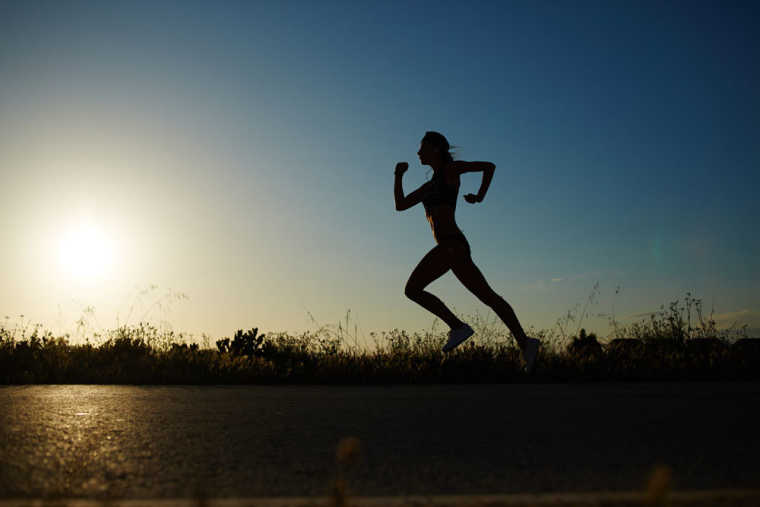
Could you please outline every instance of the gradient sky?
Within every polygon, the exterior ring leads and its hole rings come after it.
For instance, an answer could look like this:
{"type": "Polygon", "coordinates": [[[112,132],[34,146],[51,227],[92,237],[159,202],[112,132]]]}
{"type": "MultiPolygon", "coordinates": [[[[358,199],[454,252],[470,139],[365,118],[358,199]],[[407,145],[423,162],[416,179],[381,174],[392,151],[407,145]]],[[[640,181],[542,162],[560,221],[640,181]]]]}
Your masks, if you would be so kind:
{"type": "MultiPolygon", "coordinates": [[[[393,329],[428,330],[435,318],[402,295],[407,275],[434,243],[422,206],[396,213],[392,190],[395,162],[410,162],[403,186],[408,193],[430,177],[415,155],[425,130],[439,130],[457,147],[457,159],[494,161],[497,170],[485,201],[471,206],[460,197],[479,189],[479,175],[463,175],[456,219],[472,244],[473,257],[496,291],[511,303],[525,326],[548,328],[599,289],[591,314],[611,314],[625,323],[691,292],[726,325],[736,322],[760,329],[760,240],[757,233],[760,162],[760,18],[756,4],[683,2],[65,2],[3,1],[0,12],[0,318],[37,322],[57,331],[72,331],[86,306],[94,328],[150,320],[190,333],[229,336],[239,327],[296,332],[342,321],[349,309],[360,334],[393,329]]],[[[460,314],[494,315],[448,274],[429,287],[460,314]]],[[[583,325],[606,335],[607,317],[592,317],[583,325]]]]}

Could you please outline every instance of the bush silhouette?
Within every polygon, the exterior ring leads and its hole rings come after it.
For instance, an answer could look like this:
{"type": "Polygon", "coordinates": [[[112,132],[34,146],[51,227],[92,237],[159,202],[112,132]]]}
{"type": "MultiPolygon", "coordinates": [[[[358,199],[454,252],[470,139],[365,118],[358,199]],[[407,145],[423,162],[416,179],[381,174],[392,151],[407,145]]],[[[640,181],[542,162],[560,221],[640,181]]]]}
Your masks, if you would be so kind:
{"type": "Polygon", "coordinates": [[[232,341],[228,338],[221,339],[216,342],[217,348],[220,353],[230,353],[233,357],[246,356],[252,357],[255,356],[264,356],[265,342],[265,334],[258,335],[258,328],[254,328],[248,331],[237,330],[232,341]]]}
{"type": "Polygon", "coordinates": [[[158,384],[315,383],[344,384],[521,382],[526,381],[760,379],[760,340],[745,338],[735,341],[717,333],[712,319],[703,320],[699,300],[688,297],[685,306],[672,305],[644,321],[625,328],[616,328],[616,339],[602,345],[594,333],[581,328],[566,346],[552,342],[553,335],[546,331],[530,331],[543,340],[540,362],[532,379],[524,376],[520,351],[509,334],[497,327],[479,326],[475,338],[447,355],[440,351],[446,339],[446,331],[409,332],[397,329],[377,335],[370,333],[375,343],[373,350],[351,346],[342,327],[334,329],[327,326],[295,336],[284,332],[263,334],[257,327],[236,331],[232,339],[223,338],[216,341],[216,348],[202,348],[196,343],[185,343],[171,331],[161,331],[146,323],[106,331],[99,343],[71,343],[68,335],[57,337],[37,326],[30,332],[25,328],[7,329],[0,323],[0,384],[47,383],[122,383],[158,384]]]}

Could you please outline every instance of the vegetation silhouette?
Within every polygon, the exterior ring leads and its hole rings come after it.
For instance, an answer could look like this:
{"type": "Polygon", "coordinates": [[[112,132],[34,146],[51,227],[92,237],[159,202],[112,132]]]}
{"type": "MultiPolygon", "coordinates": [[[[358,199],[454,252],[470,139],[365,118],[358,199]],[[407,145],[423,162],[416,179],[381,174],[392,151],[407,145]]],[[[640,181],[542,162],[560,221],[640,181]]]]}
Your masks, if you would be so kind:
{"type": "Polygon", "coordinates": [[[435,330],[413,334],[399,329],[372,335],[376,346],[369,350],[350,345],[345,329],[324,327],[297,335],[282,332],[262,334],[257,328],[237,331],[232,340],[222,337],[213,348],[180,341],[184,337],[145,323],[108,330],[101,343],[71,343],[69,335],[56,336],[37,325],[32,328],[0,325],[0,384],[63,383],[112,384],[407,384],[454,383],[566,382],[637,380],[760,379],[760,340],[732,330],[718,331],[712,318],[689,324],[689,312],[701,315],[701,301],[688,295],[684,305],[676,301],[641,322],[618,327],[611,341],[601,341],[583,328],[568,341],[555,339],[550,331],[530,331],[541,338],[545,348],[541,364],[532,377],[522,371],[520,351],[507,340],[502,330],[476,316],[469,316],[482,337],[477,343],[470,342],[447,354],[440,350],[448,335],[435,330]]]}

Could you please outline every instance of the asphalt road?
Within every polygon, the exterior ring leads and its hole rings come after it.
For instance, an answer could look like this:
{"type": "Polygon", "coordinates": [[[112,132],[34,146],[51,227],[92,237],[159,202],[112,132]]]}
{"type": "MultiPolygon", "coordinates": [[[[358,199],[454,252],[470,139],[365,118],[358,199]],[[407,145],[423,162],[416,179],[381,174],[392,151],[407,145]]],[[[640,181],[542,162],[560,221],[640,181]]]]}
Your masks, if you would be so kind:
{"type": "Polygon", "coordinates": [[[249,497],[325,495],[340,474],[354,495],[466,494],[643,489],[654,464],[670,465],[675,489],[756,488],[760,481],[760,383],[654,383],[351,387],[257,387],[16,386],[0,388],[0,498],[41,497],[100,497],[135,498],[212,496],[249,497]],[[361,449],[355,464],[336,464],[336,444],[348,435],[359,438],[361,449]]]}

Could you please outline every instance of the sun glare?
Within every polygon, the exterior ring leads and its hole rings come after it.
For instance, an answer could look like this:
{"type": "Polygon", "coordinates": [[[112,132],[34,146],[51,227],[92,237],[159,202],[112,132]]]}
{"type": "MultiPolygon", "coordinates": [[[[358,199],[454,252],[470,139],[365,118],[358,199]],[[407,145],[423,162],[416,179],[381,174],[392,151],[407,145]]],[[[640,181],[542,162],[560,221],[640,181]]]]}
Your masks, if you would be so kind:
{"type": "Polygon", "coordinates": [[[93,281],[102,279],[109,273],[113,259],[113,250],[111,242],[101,229],[92,224],[80,223],[65,231],[60,240],[59,251],[59,259],[61,268],[64,274],[78,281],[93,281]]]}

